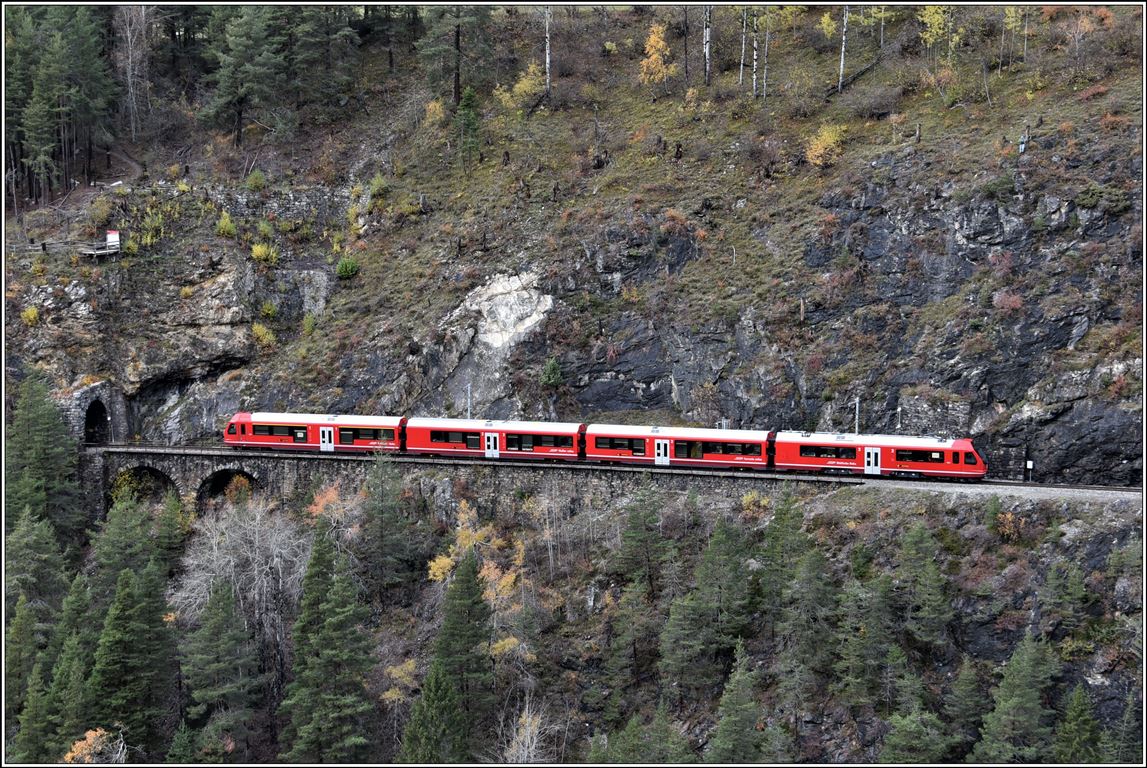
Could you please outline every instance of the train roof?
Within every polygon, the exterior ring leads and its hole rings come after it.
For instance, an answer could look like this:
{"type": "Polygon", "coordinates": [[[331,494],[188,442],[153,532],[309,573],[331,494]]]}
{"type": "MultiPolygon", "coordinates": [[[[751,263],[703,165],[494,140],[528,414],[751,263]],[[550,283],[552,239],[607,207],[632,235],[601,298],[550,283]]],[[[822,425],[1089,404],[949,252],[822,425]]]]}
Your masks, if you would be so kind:
{"type": "Polygon", "coordinates": [[[761,430],[728,430],[705,428],[595,424],[590,424],[587,429],[587,435],[607,435],[629,437],[656,437],[713,441],[755,441],[762,442],[767,440],[768,432],[761,430]]]}
{"type": "Polygon", "coordinates": [[[479,431],[491,429],[506,430],[519,430],[525,432],[575,433],[582,427],[582,423],[544,422],[532,421],[431,418],[413,417],[407,420],[407,427],[425,428],[460,431],[465,430],[475,430],[479,431]]]}
{"type": "Polygon", "coordinates": [[[403,417],[391,416],[371,416],[295,413],[258,412],[249,414],[252,422],[264,422],[284,424],[311,423],[319,422],[335,426],[390,427],[397,427],[401,421],[403,417]]]}
{"type": "Polygon", "coordinates": [[[776,433],[776,442],[781,443],[809,443],[825,445],[845,445],[934,449],[952,449],[960,439],[947,439],[935,437],[922,437],[895,435],[841,433],[823,433],[788,431],[781,431],[776,433]]]}

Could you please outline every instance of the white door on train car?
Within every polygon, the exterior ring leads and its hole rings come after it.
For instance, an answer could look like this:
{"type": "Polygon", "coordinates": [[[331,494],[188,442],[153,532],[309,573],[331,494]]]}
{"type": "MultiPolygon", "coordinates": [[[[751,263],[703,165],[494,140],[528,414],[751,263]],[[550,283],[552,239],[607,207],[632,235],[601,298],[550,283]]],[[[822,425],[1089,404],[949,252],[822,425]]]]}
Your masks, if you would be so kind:
{"type": "Polygon", "coordinates": [[[484,433],[485,456],[488,458],[499,458],[499,433],[484,433]]]}
{"type": "Polygon", "coordinates": [[[319,426],[320,446],[321,451],[330,452],[334,452],[334,428],[327,426],[319,426]]]}
{"type": "Polygon", "coordinates": [[[670,461],[670,440],[666,439],[655,439],[655,465],[669,465],[670,461]]]}
{"type": "Polygon", "coordinates": [[[865,474],[874,475],[881,475],[880,458],[881,449],[877,447],[865,447],[865,474]]]}

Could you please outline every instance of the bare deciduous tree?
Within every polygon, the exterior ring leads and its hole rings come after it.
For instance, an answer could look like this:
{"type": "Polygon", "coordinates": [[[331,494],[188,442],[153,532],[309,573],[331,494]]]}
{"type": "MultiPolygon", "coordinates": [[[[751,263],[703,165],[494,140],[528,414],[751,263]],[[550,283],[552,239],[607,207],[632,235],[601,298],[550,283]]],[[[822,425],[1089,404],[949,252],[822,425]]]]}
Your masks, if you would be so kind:
{"type": "Polygon", "coordinates": [[[537,705],[528,692],[516,720],[509,730],[501,756],[501,761],[509,764],[542,763],[552,762],[552,751],[549,742],[557,729],[556,725],[549,720],[544,706],[537,705]]]}
{"type": "Polygon", "coordinates": [[[221,579],[230,584],[235,594],[237,605],[247,627],[254,629],[258,640],[262,667],[273,673],[273,687],[277,692],[285,681],[287,629],[300,599],[303,579],[312,546],[312,531],[276,511],[274,504],[256,496],[244,505],[225,504],[219,512],[198,519],[182,562],[183,574],[169,599],[181,621],[196,621],[207,603],[213,584],[221,579]]]}
{"type": "Polygon", "coordinates": [[[140,128],[142,110],[145,104],[150,111],[150,98],[148,65],[149,35],[155,10],[153,6],[133,6],[116,6],[114,17],[116,40],[114,61],[124,85],[126,96],[124,104],[133,142],[137,138],[140,128]]]}

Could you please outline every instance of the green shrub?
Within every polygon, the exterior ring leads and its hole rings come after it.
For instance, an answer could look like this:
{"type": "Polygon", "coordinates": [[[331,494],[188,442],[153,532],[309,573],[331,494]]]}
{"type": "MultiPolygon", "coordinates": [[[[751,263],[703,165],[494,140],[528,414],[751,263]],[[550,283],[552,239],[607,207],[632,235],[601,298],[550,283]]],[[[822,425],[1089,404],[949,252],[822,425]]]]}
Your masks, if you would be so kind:
{"type": "Polygon", "coordinates": [[[277,308],[275,304],[269,300],[265,300],[262,304],[260,312],[261,316],[267,319],[274,319],[277,314],[277,308]]]}
{"type": "Polygon", "coordinates": [[[381,173],[377,173],[371,178],[369,188],[371,202],[383,198],[386,194],[388,190],[386,181],[381,173]]]}
{"type": "Polygon", "coordinates": [[[277,265],[279,256],[277,250],[270,245],[265,243],[256,243],[252,245],[251,257],[256,261],[271,266],[277,265]]]}
{"type": "Polygon", "coordinates": [[[38,308],[34,306],[30,306],[23,310],[20,315],[22,320],[26,326],[31,327],[38,325],[40,317],[38,308]]]}
{"type": "Polygon", "coordinates": [[[216,225],[216,232],[218,236],[233,238],[237,235],[237,228],[229,213],[224,211],[216,225]]]}
{"type": "Polygon", "coordinates": [[[980,191],[986,198],[998,200],[1002,200],[1015,194],[1015,186],[1013,178],[1007,173],[989,181],[980,187],[980,191]]]}
{"type": "Polygon", "coordinates": [[[359,271],[359,265],[354,259],[345,255],[342,259],[340,259],[336,268],[336,273],[339,279],[349,279],[354,277],[359,271]]]}
{"type": "Polygon", "coordinates": [[[316,327],[317,322],[315,316],[308,312],[303,319],[303,333],[306,337],[312,335],[316,327]]]}
{"type": "Polygon", "coordinates": [[[1114,187],[1110,187],[1091,182],[1088,187],[1076,197],[1075,202],[1081,208],[1098,209],[1112,215],[1118,215],[1127,211],[1131,207],[1126,193],[1122,190],[1114,187]]]}
{"type": "Polygon", "coordinates": [[[275,347],[277,343],[275,335],[271,329],[261,323],[255,322],[252,327],[252,331],[256,344],[262,349],[271,349],[275,347]]]}
{"type": "Polygon", "coordinates": [[[248,190],[254,192],[259,192],[265,189],[267,185],[267,181],[263,172],[259,169],[254,169],[249,175],[246,180],[245,185],[248,190]]]}
{"type": "Polygon", "coordinates": [[[256,226],[257,235],[265,240],[270,240],[274,234],[274,227],[271,222],[265,219],[260,219],[256,226]]]}
{"type": "Polygon", "coordinates": [[[544,387],[555,388],[561,385],[562,381],[562,374],[560,365],[555,357],[550,357],[546,362],[541,373],[540,382],[544,387]]]}

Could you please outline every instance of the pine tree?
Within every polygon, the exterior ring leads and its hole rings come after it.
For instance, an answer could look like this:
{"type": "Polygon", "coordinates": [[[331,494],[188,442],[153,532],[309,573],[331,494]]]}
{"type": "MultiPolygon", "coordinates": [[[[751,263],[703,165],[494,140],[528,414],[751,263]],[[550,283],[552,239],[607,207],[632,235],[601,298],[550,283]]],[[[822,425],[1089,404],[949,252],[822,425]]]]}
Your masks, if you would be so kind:
{"type": "Polygon", "coordinates": [[[1007,664],[1000,684],[993,692],[994,709],[984,717],[982,738],[973,751],[971,758],[978,762],[1037,762],[1044,759],[1051,744],[1052,730],[1050,723],[1053,712],[1043,706],[1043,695],[1058,667],[1044,645],[1026,634],[1007,664]]]}
{"type": "Polygon", "coordinates": [[[908,712],[893,714],[890,719],[891,729],[885,738],[879,759],[881,763],[899,763],[922,764],[939,762],[950,746],[944,726],[935,714],[923,709],[914,709],[908,712]]]}
{"type": "Polygon", "coordinates": [[[87,685],[89,674],[93,661],[94,651],[86,646],[84,636],[78,632],[67,637],[53,669],[51,686],[49,690],[49,708],[52,721],[51,746],[54,758],[58,758],[66,753],[69,747],[85,733],[90,720],[91,703],[87,685]]]}
{"type": "Polygon", "coordinates": [[[217,582],[213,588],[197,629],[189,635],[184,647],[184,661],[182,668],[194,705],[188,708],[187,715],[194,720],[215,718],[215,727],[235,746],[235,757],[247,760],[248,738],[248,723],[251,719],[258,691],[264,682],[259,674],[257,653],[249,633],[244,628],[236,609],[234,595],[226,582],[217,582]]]}
{"type": "Polygon", "coordinates": [[[718,711],[718,724],[706,754],[706,762],[721,764],[753,763],[760,760],[761,733],[756,726],[761,708],[754,698],[753,691],[755,677],[742,641],[737,642],[734,667],[721,698],[718,711]]]}
{"type": "Polygon", "coordinates": [[[788,645],[792,646],[802,662],[815,672],[825,671],[831,658],[831,640],[835,613],[836,597],[834,588],[829,578],[828,564],[823,555],[816,549],[811,549],[799,560],[793,580],[785,591],[785,608],[779,628],[788,645]]]}
{"type": "Polygon", "coordinates": [[[620,698],[620,693],[628,686],[638,684],[651,666],[657,652],[656,642],[657,610],[648,600],[644,583],[632,583],[625,589],[611,622],[614,632],[606,660],[607,679],[609,687],[613,689],[615,697],[620,698]]]}
{"type": "Polygon", "coordinates": [[[310,652],[313,656],[300,668],[296,661],[295,678],[288,687],[280,712],[290,720],[288,735],[283,741],[284,759],[295,762],[354,762],[364,760],[369,741],[364,734],[365,720],[374,707],[365,686],[365,680],[373,664],[370,638],[362,627],[367,611],[358,603],[356,589],[343,564],[335,561],[328,570],[326,563],[330,546],[325,536],[318,536],[304,585],[304,611],[296,624],[296,647],[310,652]],[[317,614],[309,615],[314,606],[313,596],[306,591],[327,583],[329,587],[322,595],[317,614]]]}
{"type": "Polygon", "coordinates": [[[337,7],[316,7],[302,6],[292,10],[288,15],[290,42],[285,48],[283,57],[288,80],[296,92],[296,106],[311,102],[330,103],[337,94],[343,93],[353,80],[358,54],[359,37],[348,24],[346,9],[337,7]]]}
{"type": "Polygon", "coordinates": [[[23,708],[26,699],[30,679],[41,644],[41,639],[38,635],[34,609],[22,593],[18,598],[15,608],[15,614],[8,628],[5,640],[4,669],[5,713],[8,722],[14,722],[16,716],[23,708]]]}
{"type": "Polygon", "coordinates": [[[464,734],[466,729],[465,720],[457,687],[450,678],[441,660],[435,658],[423,684],[421,696],[415,704],[411,716],[404,731],[400,748],[395,762],[423,764],[468,762],[471,758],[464,734]]]}
{"type": "Polygon", "coordinates": [[[1091,702],[1083,685],[1078,683],[1070,695],[1064,716],[1055,733],[1053,753],[1057,762],[1075,765],[1082,765],[1099,762],[1101,755],[1101,732],[1099,724],[1093,715],[1091,702]]]}
{"type": "Polygon", "coordinates": [[[1128,691],[1122,716],[1110,729],[1105,730],[1102,736],[1100,749],[1103,762],[1141,764],[1143,760],[1142,726],[1140,694],[1137,689],[1133,688],[1128,691]]]}
{"type": "Polygon", "coordinates": [[[460,562],[445,596],[443,622],[435,643],[435,658],[441,661],[447,674],[459,689],[460,701],[465,716],[464,723],[467,743],[473,755],[480,754],[486,745],[485,732],[482,725],[491,709],[493,701],[493,673],[487,647],[489,642],[491,610],[483,597],[476,555],[471,549],[460,562]]]}
{"type": "Polygon", "coordinates": [[[432,6],[429,12],[429,26],[416,44],[419,57],[432,89],[439,93],[449,85],[454,105],[461,105],[464,85],[481,89],[489,79],[489,63],[492,59],[489,30],[491,15],[488,6],[432,6]]]}
{"type": "Polygon", "coordinates": [[[30,675],[26,701],[19,718],[19,729],[12,742],[13,759],[17,762],[42,763],[55,761],[60,755],[52,753],[50,746],[51,722],[48,696],[45,689],[44,676],[41,664],[37,662],[34,666],[30,675]]]}
{"type": "Polygon", "coordinates": [[[659,511],[662,505],[662,499],[647,487],[641,489],[626,509],[626,523],[621,535],[621,545],[610,563],[610,572],[632,583],[640,583],[644,585],[648,599],[656,600],[659,594],[661,568],[666,549],[666,543],[659,530],[659,511]]]}
{"type": "Polygon", "coordinates": [[[263,6],[244,6],[238,14],[227,23],[225,36],[212,48],[220,66],[212,76],[217,86],[214,95],[205,112],[207,117],[221,124],[231,123],[235,146],[241,146],[245,118],[251,111],[275,105],[277,97],[276,93],[283,64],[281,54],[276,51],[269,29],[270,8],[263,6]]]}
{"type": "Polygon", "coordinates": [[[672,682],[694,688],[701,688],[716,684],[721,679],[737,640],[748,628],[753,590],[751,575],[746,567],[747,551],[743,534],[726,521],[719,521],[715,528],[709,544],[696,569],[694,589],[671,604],[670,615],[661,637],[662,671],[672,682]]]}
{"type": "MultiPolygon", "coordinates": [[[[308,669],[319,652],[318,639],[324,619],[322,605],[333,583],[334,567],[334,550],[330,525],[324,519],[319,521],[313,542],[311,554],[303,582],[299,613],[292,630],[293,650],[292,659],[293,686],[297,681],[301,687],[308,678],[308,669]]],[[[312,720],[314,703],[300,693],[290,708],[279,741],[285,745],[293,744],[297,738],[298,725],[312,720]]],[[[288,699],[292,689],[288,685],[288,699]]]]}
{"type": "Polygon", "coordinates": [[[25,507],[15,527],[5,541],[4,582],[6,615],[11,618],[19,595],[23,593],[36,615],[38,623],[45,624],[53,619],[68,588],[58,542],[51,525],[29,507],[25,507]]]}
{"type": "Polygon", "coordinates": [[[662,702],[650,724],[645,724],[640,715],[634,713],[623,730],[594,739],[587,761],[591,763],[647,763],[651,764],[690,763],[695,759],[686,739],[669,721],[667,712],[662,702]]]}
{"type": "Polygon", "coordinates": [[[186,720],[182,720],[165,757],[165,763],[178,764],[190,764],[202,762],[202,757],[199,745],[199,733],[188,726],[186,720]]]}
{"type": "Polygon", "coordinates": [[[793,563],[799,559],[809,547],[808,537],[801,529],[803,514],[792,495],[787,492],[778,504],[772,519],[765,529],[759,558],[758,583],[760,605],[771,634],[780,617],[784,603],[784,590],[791,577],[793,563]]]}
{"type": "Polygon", "coordinates": [[[872,705],[879,680],[879,672],[890,641],[890,637],[879,595],[856,580],[851,580],[841,592],[835,645],[840,656],[833,666],[836,676],[836,687],[844,701],[854,706],[872,705]]]}
{"type": "MultiPolygon", "coordinates": [[[[29,376],[17,387],[16,400],[5,438],[5,509],[21,511],[30,507],[33,522],[46,519],[53,526],[59,543],[65,546],[76,543],[85,521],[77,501],[79,494],[75,473],[78,457],[76,442],[72,437],[61,413],[51,399],[48,385],[39,376],[29,376]]],[[[57,125],[52,111],[56,105],[56,94],[41,95],[40,78],[64,75],[49,73],[37,74],[37,89],[28,110],[38,109],[46,111],[44,125],[38,128],[28,123],[29,149],[46,158],[44,162],[50,163],[57,125]],[[45,137],[37,140],[32,132],[46,133],[45,137]],[[46,142],[47,147],[37,147],[36,141],[46,142]]],[[[14,518],[10,516],[6,525],[6,534],[14,518]]],[[[53,55],[66,56],[66,49],[53,55]]]]}
{"type": "Polygon", "coordinates": [[[479,114],[476,91],[468,85],[463,94],[455,118],[459,139],[459,155],[461,159],[463,168],[468,168],[472,165],[479,150],[480,143],[479,132],[481,119],[479,114]]]}
{"type": "Polygon", "coordinates": [[[102,527],[94,538],[92,548],[97,568],[92,578],[92,598],[97,608],[108,605],[117,586],[119,577],[124,569],[137,573],[142,572],[155,554],[155,542],[150,533],[150,522],[147,509],[130,494],[125,494],[113,502],[102,527]]]}
{"type": "Polygon", "coordinates": [[[965,654],[946,706],[952,734],[951,742],[957,753],[957,758],[963,758],[972,744],[978,740],[984,700],[974,663],[965,654]]]}
{"type": "Polygon", "coordinates": [[[183,552],[186,535],[181,501],[173,490],[166,495],[155,523],[155,544],[156,552],[165,568],[168,577],[173,575],[183,552]]]}
{"type": "Polygon", "coordinates": [[[161,638],[156,636],[156,627],[151,613],[154,607],[155,572],[146,572],[138,579],[131,571],[125,569],[120,573],[114,597],[104,622],[89,683],[92,724],[112,729],[122,723],[128,744],[148,750],[154,747],[159,703],[162,695],[158,689],[165,675],[171,673],[172,661],[163,661],[161,638]]]}
{"type": "Polygon", "coordinates": [[[362,627],[367,611],[357,602],[355,585],[346,573],[337,572],[328,595],[321,606],[325,619],[317,638],[318,655],[307,667],[304,675],[290,685],[282,709],[290,715],[300,697],[308,698],[310,719],[301,722],[293,718],[297,735],[284,758],[293,762],[363,762],[371,744],[364,734],[367,717],[375,709],[364,682],[373,664],[370,638],[362,627]]]}
{"type": "Polygon", "coordinates": [[[939,547],[924,523],[920,522],[912,526],[905,535],[901,546],[898,576],[904,586],[905,602],[907,606],[905,628],[912,637],[929,648],[941,647],[947,643],[947,625],[952,616],[951,604],[945,595],[946,581],[936,561],[939,553],[939,547]]]}
{"type": "Polygon", "coordinates": [[[389,595],[409,593],[420,580],[430,550],[426,534],[417,520],[409,518],[404,512],[401,499],[402,481],[397,469],[389,459],[379,458],[373,464],[366,481],[363,509],[365,518],[363,535],[356,552],[364,583],[370,595],[380,602],[384,602],[389,595]]]}

